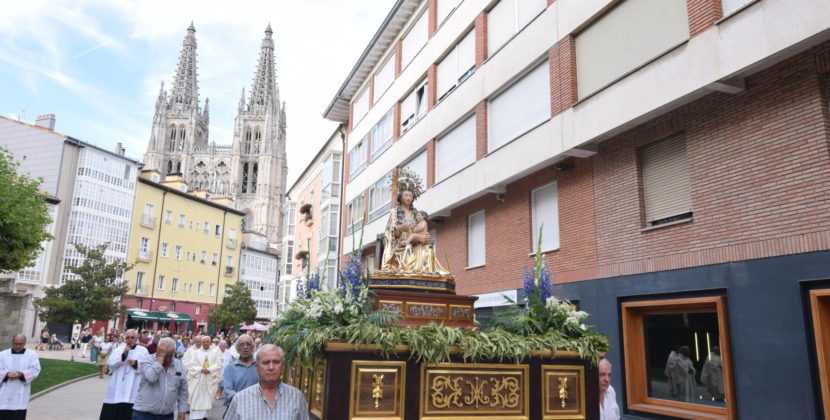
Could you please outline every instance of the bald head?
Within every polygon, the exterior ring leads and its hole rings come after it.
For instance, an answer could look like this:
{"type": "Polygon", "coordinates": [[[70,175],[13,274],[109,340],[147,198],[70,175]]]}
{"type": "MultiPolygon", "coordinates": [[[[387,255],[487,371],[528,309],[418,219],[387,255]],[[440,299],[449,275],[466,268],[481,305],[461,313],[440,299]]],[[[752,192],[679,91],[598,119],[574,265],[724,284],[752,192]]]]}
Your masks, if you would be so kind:
{"type": "Polygon", "coordinates": [[[19,352],[25,349],[26,339],[25,335],[21,334],[17,334],[13,336],[12,344],[12,348],[15,352],[19,352]]]}

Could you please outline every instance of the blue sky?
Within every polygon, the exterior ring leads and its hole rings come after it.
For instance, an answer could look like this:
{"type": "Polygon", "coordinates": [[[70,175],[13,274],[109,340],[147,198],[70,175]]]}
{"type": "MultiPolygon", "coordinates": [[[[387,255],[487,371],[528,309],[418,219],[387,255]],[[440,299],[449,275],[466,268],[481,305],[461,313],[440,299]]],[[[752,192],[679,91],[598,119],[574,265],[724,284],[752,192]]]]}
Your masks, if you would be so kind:
{"type": "Polygon", "coordinates": [[[287,102],[289,186],[336,127],[334,123],[323,119],[321,115],[394,2],[390,0],[336,1],[332,0],[210,1],[156,1],[92,0],[58,1],[34,0],[22,1],[0,0],[0,98],[0,115],[32,122],[39,114],[56,113],[56,130],[111,150],[118,141],[124,143],[129,156],[140,160],[145,152],[160,82],[171,85],[186,27],[193,21],[197,31],[200,99],[210,98],[210,140],[220,144],[231,144],[233,120],[242,87],[249,90],[266,25],[271,22],[276,46],[277,74],[281,97],[287,102]]]}

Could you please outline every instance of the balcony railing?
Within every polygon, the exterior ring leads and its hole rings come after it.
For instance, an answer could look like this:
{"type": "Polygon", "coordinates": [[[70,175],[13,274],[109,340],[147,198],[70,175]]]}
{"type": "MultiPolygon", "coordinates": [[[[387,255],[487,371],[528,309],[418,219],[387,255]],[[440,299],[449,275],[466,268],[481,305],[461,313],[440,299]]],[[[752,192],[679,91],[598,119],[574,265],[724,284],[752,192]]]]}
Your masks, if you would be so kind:
{"type": "Polygon", "coordinates": [[[228,276],[233,275],[234,271],[234,267],[230,266],[226,266],[225,269],[225,275],[228,276]]]}
{"type": "Polygon", "coordinates": [[[156,217],[154,217],[150,215],[143,215],[142,220],[142,225],[146,227],[153,228],[156,226],[156,217]]]}
{"type": "Polygon", "coordinates": [[[227,247],[230,248],[236,248],[237,244],[237,240],[232,238],[229,238],[227,241],[227,247]]]}
{"type": "Polygon", "coordinates": [[[152,251],[148,249],[143,251],[139,251],[138,259],[142,261],[150,261],[152,257],[152,251]]]}
{"type": "Polygon", "coordinates": [[[135,288],[135,294],[138,295],[144,296],[149,295],[149,287],[146,285],[137,285],[135,288]]]}

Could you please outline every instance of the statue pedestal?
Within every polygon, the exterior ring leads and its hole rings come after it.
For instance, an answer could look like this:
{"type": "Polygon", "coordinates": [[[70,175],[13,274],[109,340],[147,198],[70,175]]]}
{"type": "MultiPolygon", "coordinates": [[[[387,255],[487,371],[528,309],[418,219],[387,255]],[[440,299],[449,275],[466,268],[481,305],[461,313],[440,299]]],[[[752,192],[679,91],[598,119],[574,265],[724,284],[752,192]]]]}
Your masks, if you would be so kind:
{"type": "Polygon", "coordinates": [[[399,326],[412,326],[425,325],[431,322],[453,327],[468,328],[474,328],[474,302],[479,298],[475,296],[460,296],[452,294],[445,294],[417,292],[383,289],[369,286],[377,295],[375,302],[375,308],[380,309],[400,312],[399,326]]]}
{"type": "Polygon", "coordinates": [[[455,281],[451,278],[436,276],[410,275],[404,274],[380,272],[376,272],[370,277],[368,287],[373,290],[394,290],[424,293],[455,294],[455,281]]]}

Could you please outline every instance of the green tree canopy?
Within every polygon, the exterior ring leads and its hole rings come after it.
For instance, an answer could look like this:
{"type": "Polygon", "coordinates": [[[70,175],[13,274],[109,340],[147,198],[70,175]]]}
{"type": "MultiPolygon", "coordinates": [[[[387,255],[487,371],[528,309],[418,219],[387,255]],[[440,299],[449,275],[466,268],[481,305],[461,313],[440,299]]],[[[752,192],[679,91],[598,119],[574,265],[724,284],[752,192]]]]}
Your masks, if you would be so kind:
{"type": "Polygon", "coordinates": [[[211,309],[208,321],[215,324],[218,329],[237,329],[241,323],[253,324],[256,314],[256,305],[247,286],[242,282],[237,282],[228,286],[224,299],[218,307],[211,309]]]}
{"type": "Polygon", "coordinates": [[[93,248],[76,244],[75,248],[85,260],[80,266],[67,267],[80,278],[67,280],[62,286],[54,288],[45,288],[45,297],[34,299],[34,304],[41,320],[72,324],[76,322],[83,324],[93,320],[108,320],[124,314],[124,308],[120,303],[120,299],[128,290],[128,284],[118,279],[134,266],[123,262],[108,262],[104,256],[108,243],[93,248]]]}
{"type": "Polygon", "coordinates": [[[45,240],[53,237],[46,232],[46,226],[51,222],[44,197],[38,190],[41,181],[18,173],[19,163],[13,161],[13,155],[5,148],[0,146],[0,271],[17,271],[33,264],[42,248],[41,243],[45,240]]]}

